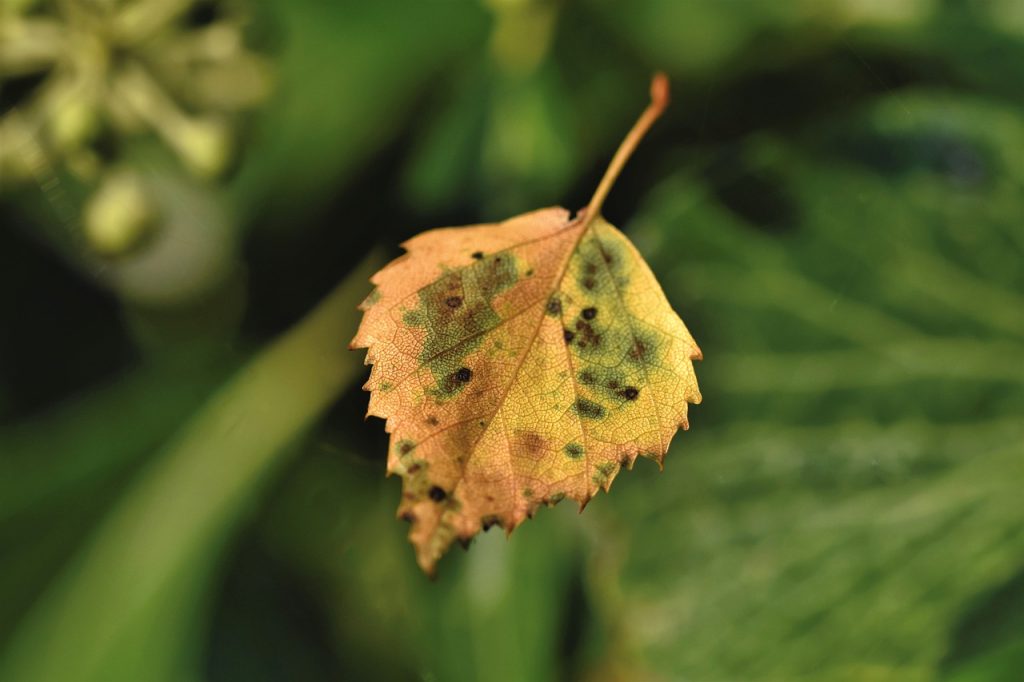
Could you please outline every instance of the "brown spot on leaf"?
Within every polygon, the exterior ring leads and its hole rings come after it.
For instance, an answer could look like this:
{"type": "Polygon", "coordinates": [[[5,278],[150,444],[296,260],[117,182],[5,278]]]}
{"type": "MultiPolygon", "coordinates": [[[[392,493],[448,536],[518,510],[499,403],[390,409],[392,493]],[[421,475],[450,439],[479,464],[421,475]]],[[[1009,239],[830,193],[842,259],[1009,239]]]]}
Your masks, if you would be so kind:
{"type": "Polygon", "coordinates": [[[471,257],[476,260],[482,260],[484,257],[484,253],[481,251],[477,251],[473,253],[472,252],[471,257]]]}
{"type": "Polygon", "coordinates": [[[637,388],[631,386],[623,389],[617,393],[619,396],[631,401],[635,400],[638,396],[639,392],[637,388]]]}
{"type": "Polygon", "coordinates": [[[638,339],[634,339],[634,343],[630,351],[630,357],[634,359],[641,359],[644,355],[646,351],[646,347],[642,341],[638,339]]]}
{"type": "Polygon", "coordinates": [[[463,304],[463,299],[459,296],[450,296],[445,299],[445,304],[450,308],[454,309],[459,307],[463,304]]]}
{"type": "Polygon", "coordinates": [[[573,405],[574,411],[580,416],[589,419],[599,419],[605,416],[605,409],[599,404],[585,398],[578,398],[573,405]]]}
{"type": "Polygon", "coordinates": [[[516,453],[530,458],[536,460],[543,457],[547,450],[547,441],[538,433],[531,431],[518,431],[514,438],[513,448],[516,453]]]}
{"type": "Polygon", "coordinates": [[[575,326],[580,337],[577,344],[581,348],[595,347],[600,344],[601,336],[595,332],[593,326],[582,320],[577,320],[575,326]]]}
{"type": "Polygon", "coordinates": [[[439,503],[443,501],[447,498],[447,494],[445,490],[439,486],[435,485],[428,490],[428,495],[432,501],[439,503]]]}

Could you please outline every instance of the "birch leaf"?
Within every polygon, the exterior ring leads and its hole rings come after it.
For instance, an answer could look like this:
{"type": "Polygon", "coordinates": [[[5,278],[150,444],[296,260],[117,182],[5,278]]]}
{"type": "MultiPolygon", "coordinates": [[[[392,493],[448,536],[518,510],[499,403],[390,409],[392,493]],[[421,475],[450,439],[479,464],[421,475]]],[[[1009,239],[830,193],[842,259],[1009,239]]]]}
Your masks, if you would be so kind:
{"type": "Polygon", "coordinates": [[[652,81],[651,102],[623,142],[588,206],[573,216],[563,208],[540,209],[498,223],[427,231],[404,243],[407,252],[371,278],[376,288],[361,306],[365,316],[351,347],[367,349],[366,363],[374,366],[365,388],[371,392],[368,414],[384,418],[391,437],[387,471],[404,479],[399,516],[411,523],[410,537],[423,570],[432,574],[437,561],[455,539],[466,543],[481,530],[497,524],[510,532],[542,504],[552,505],[568,497],[583,506],[601,488],[607,491],[618,472],[642,455],[660,463],[677,428],[687,428],[687,404],[701,401],[692,361],[701,357],[700,349],[672,308],[643,258],[625,236],[600,216],[600,207],[626,160],[668,101],[668,83],[661,74],[652,81]]]}

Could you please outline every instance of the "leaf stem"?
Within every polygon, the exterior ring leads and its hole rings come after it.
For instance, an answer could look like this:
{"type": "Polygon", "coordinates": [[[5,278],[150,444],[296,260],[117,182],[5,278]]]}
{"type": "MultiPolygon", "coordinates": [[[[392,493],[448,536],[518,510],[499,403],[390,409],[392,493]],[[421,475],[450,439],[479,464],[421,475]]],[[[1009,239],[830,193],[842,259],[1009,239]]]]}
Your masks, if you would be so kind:
{"type": "Polygon", "coordinates": [[[585,210],[585,222],[589,223],[594,217],[598,215],[607,196],[629,158],[652,125],[663,113],[670,100],[668,77],[662,72],[656,72],[652,79],[650,89],[651,101],[621,143],[585,210]]]}

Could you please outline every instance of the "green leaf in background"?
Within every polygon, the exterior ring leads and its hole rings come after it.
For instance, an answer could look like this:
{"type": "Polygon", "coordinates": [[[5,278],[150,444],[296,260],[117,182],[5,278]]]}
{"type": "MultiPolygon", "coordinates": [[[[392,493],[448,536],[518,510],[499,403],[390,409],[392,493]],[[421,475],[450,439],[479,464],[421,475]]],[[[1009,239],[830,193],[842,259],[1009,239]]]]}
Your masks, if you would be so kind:
{"type": "MultiPolygon", "coordinates": [[[[1013,578],[1024,561],[1024,510],[1018,494],[1024,475],[1024,316],[1024,284],[1019,267],[1024,250],[1014,217],[1024,208],[1019,154],[1024,122],[1016,111],[995,104],[927,92],[903,92],[787,142],[758,136],[739,145],[729,172],[684,173],[660,188],[634,226],[637,243],[664,269],[684,311],[701,310],[709,319],[695,323],[708,359],[702,377],[708,409],[695,415],[693,436],[667,459],[668,485],[646,485],[645,476],[623,478],[620,499],[609,498],[604,527],[618,539],[597,548],[590,583],[640,669],[674,679],[933,679],[971,599],[1013,578]],[[756,181],[775,188],[773,202],[742,203],[729,184],[756,181]],[[687,224],[687,240],[672,240],[660,225],[687,224]]],[[[992,670],[1018,646],[1011,641],[987,655],[992,670]]]]}

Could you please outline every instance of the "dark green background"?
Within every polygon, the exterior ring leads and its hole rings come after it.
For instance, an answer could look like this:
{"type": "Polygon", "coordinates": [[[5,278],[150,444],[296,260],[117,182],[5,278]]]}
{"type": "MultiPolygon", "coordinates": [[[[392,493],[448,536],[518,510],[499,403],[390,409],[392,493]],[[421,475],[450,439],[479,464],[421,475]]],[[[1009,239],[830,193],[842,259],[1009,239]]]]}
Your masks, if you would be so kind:
{"type": "MultiPolygon", "coordinates": [[[[244,144],[231,176],[195,190],[231,217],[232,230],[214,253],[224,277],[187,301],[139,301],[138,286],[163,287],[159,271],[142,271],[140,284],[101,284],[90,255],[70,246],[50,196],[34,187],[4,187],[0,209],[0,668],[16,679],[48,674],[66,679],[781,680],[1015,680],[1024,668],[1024,8],[1013,0],[636,1],[342,2],[290,0],[256,4],[251,41],[277,65],[275,94],[239,125],[244,144]],[[664,472],[643,461],[579,515],[567,504],[541,512],[507,541],[495,530],[442,560],[435,583],[420,574],[395,514],[401,483],[383,477],[386,438],[380,421],[364,422],[361,357],[347,357],[345,389],[303,408],[308,384],[285,371],[254,389],[244,381],[266,350],[362,262],[360,274],[340,289],[335,352],[344,357],[375,243],[394,256],[399,241],[426,228],[492,220],[546,205],[583,206],[620,138],[646,103],[649,76],[657,68],[671,75],[674,102],[636,154],[606,204],[605,215],[634,239],[705,352],[697,370],[704,398],[668,455],[664,472]],[[296,432],[251,458],[244,436],[263,433],[263,419],[243,409],[189,441],[179,437],[219,404],[255,397],[261,410],[293,415],[296,432]],[[549,40],[529,21],[553,20],[549,40]]],[[[157,154],[153,172],[175,176],[173,161],[157,154]]],[[[299,346],[277,365],[311,361],[299,346]]],[[[124,269],[145,250],[110,265],[124,269]]]]}

